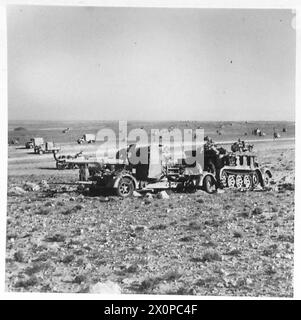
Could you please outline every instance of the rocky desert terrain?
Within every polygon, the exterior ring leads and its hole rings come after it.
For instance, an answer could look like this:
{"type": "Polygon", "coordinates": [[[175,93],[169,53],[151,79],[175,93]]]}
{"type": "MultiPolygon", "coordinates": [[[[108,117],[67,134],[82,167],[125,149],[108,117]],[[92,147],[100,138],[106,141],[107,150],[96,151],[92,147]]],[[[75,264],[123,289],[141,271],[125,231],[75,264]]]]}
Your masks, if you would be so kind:
{"type": "MultiPolygon", "coordinates": [[[[103,285],[115,292],[129,294],[206,295],[292,297],[293,293],[294,224],[295,146],[293,139],[266,142],[262,141],[255,145],[259,163],[271,169],[273,176],[271,187],[267,190],[248,191],[244,192],[226,189],[210,195],[201,190],[194,193],[179,193],[169,192],[167,198],[162,199],[159,194],[122,199],[110,194],[94,196],[81,192],[71,183],[77,180],[78,170],[56,170],[52,155],[35,155],[19,146],[9,146],[8,174],[6,265],[6,290],[11,291],[50,292],[95,292],[103,285]]],[[[71,145],[68,150],[77,150],[79,146],[71,145]]],[[[84,150],[93,147],[85,145],[84,150]]]]}

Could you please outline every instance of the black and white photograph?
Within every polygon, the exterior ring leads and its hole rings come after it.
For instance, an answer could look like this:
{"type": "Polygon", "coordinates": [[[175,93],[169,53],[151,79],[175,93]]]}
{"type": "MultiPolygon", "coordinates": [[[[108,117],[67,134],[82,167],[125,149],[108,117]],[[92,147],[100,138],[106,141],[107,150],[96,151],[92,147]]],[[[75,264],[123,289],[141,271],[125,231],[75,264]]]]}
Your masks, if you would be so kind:
{"type": "Polygon", "coordinates": [[[296,9],[288,7],[279,8],[230,8],[130,6],[111,6],[107,5],[53,5],[11,4],[6,6],[7,76],[7,141],[3,147],[7,152],[5,207],[5,287],[5,293],[59,293],[111,295],[215,297],[294,298],[295,162],[296,59],[296,9]]]}

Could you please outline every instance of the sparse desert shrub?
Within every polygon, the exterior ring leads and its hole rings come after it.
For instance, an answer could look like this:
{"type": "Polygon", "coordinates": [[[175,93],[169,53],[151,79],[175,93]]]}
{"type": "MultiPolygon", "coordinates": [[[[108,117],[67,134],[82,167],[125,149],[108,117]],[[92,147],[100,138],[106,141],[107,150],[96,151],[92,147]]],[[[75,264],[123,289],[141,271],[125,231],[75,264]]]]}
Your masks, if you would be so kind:
{"type": "Polygon", "coordinates": [[[236,238],[242,238],[243,236],[243,232],[240,230],[234,230],[233,232],[233,236],[236,238]]]}
{"type": "Polygon", "coordinates": [[[221,255],[216,251],[212,250],[207,250],[203,255],[202,257],[202,261],[205,262],[221,261],[222,259],[221,255]]]}
{"type": "Polygon", "coordinates": [[[216,228],[223,224],[224,220],[218,220],[213,219],[209,220],[206,220],[204,223],[204,224],[209,226],[216,227],[216,228]]]}
{"type": "Polygon", "coordinates": [[[210,239],[208,239],[201,244],[202,246],[207,247],[216,247],[218,246],[217,242],[214,241],[209,238],[210,239]]]}
{"type": "Polygon", "coordinates": [[[244,218],[249,218],[251,216],[250,212],[245,209],[243,211],[239,213],[239,217],[240,216],[244,218]]]}
{"type": "Polygon", "coordinates": [[[268,266],[265,271],[266,274],[268,275],[272,275],[276,273],[277,272],[275,267],[272,265],[268,265],[268,266]]]}
{"type": "Polygon", "coordinates": [[[242,254],[242,251],[238,249],[234,249],[230,250],[227,254],[228,255],[234,256],[238,256],[242,254]]]}
{"type": "Polygon", "coordinates": [[[64,215],[67,215],[75,213],[80,210],[84,208],[84,206],[80,204],[75,205],[74,207],[66,209],[67,210],[60,212],[64,215]]]}
{"type": "Polygon", "coordinates": [[[178,279],[182,277],[182,273],[180,273],[180,272],[176,270],[171,270],[173,271],[169,271],[162,276],[161,279],[161,280],[166,281],[173,281],[178,279]]]}
{"type": "Polygon", "coordinates": [[[76,276],[73,280],[73,283],[80,284],[86,281],[86,276],[84,275],[80,275],[76,276]]]}
{"type": "Polygon", "coordinates": [[[40,254],[37,258],[32,261],[36,262],[40,262],[44,261],[44,262],[51,258],[52,256],[50,252],[44,252],[40,254]]]}
{"type": "Polygon", "coordinates": [[[194,241],[193,240],[195,239],[191,236],[187,236],[180,238],[179,241],[184,242],[194,241]]]}
{"type": "Polygon", "coordinates": [[[195,263],[203,262],[203,258],[201,257],[193,257],[189,260],[192,262],[197,262],[195,263]]]}
{"type": "Polygon", "coordinates": [[[252,214],[254,215],[258,215],[263,213],[263,209],[261,207],[257,207],[253,209],[252,214]]]}
{"type": "Polygon", "coordinates": [[[160,283],[161,279],[159,277],[155,277],[153,278],[149,278],[145,279],[138,285],[137,290],[140,292],[150,291],[152,289],[159,283],[160,283]]]}
{"type": "Polygon", "coordinates": [[[188,230],[198,230],[202,229],[202,225],[196,221],[193,221],[189,223],[187,227],[188,230]]]}
{"type": "Polygon", "coordinates": [[[192,288],[188,288],[184,286],[180,286],[175,292],[171,291],[167,293],[169,294],[182,295],[195,295],[196,293],[194,289],[192,288]]]}
{"type": "Polygon", "coordinates": [[[75,259],[74,255],[66,255],[62,260],[62,261],[64,264],[68,264],[74,260],[75,259]]]}
{"type": "Polygon", "coordinates": [[[64,235],[60,234],[55,234],[55,235],[47,237],[45,239],[46,242],[64,242],[66,238],[64,235]]]}
{"type": "Polygon", "coordinates": [[[282,241],[287,242],[293,243],[294,241],[294,236],[289,234],[281,234],[278,236],[278,240],[282,241]]]}
{"type": "Polygon", "coordinates": [[[31,277],[25,280],[20,280],[16,282],[15,287],[18,288],[27,288],[31,286],[33,286],[37,284],[38,284],[38,280],[35,276],[31,276],[31,277]]]}
{"type": "Polygon", "coordinates": [[[260,226],[256,226],[255,228],[257,236],[261,236],[265,233],[263,233],[263,228],[260,226]]]}
{"type": "Polygon", "coordinates": [[[164,230],[168,227],[167,226],[163,224],[160,224],[152,226],[148,229],[153,230],[164,230]]]}
{"type": "Polygon", "coordinates": [[[135,273],[139,271],[139,265],[135,263],[131,265],[127,268],[126,267],[126,272],[131,273],[135,273]]]}
{"type": "Polygon", "coordinates": [[[42,263],[35,263],[31,266],[26,268],[24,272],[26,274],[29,276],[33,276],[32,275],[39,272],[43,270],[48,266],[42,263]]]}
{"type": "Polygon", "coordinates": [[[51,213],[51,210],[48,208],[40,208],[39,210],[35,212],[37,215],[47,215],[51,213]]]}
{"type": "Polygon", "coordinates": [[[14,257],[15,261],[20,262],[20,263],[24,261],[24,255],[22,251],[20,250],[18,250],[18,251],[14,253],[14,257]]]}

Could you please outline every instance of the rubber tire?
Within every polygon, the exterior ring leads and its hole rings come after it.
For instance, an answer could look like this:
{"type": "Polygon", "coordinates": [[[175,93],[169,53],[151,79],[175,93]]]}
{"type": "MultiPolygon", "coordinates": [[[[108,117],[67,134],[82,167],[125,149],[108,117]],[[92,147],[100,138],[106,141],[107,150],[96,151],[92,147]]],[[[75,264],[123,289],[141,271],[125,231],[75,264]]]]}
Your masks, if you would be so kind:
{"type": "Polygon", "coordinates": [[[129,197],[133,195],[134,189],[135,189],[133,181],[129,178],[127,177],[123,177],[119,180],[117,188],[115,189],[117,196],[119,196],[123,198],[129,197]],[[126,183],[129,187],[129,192],[125,194],[121,192],[120,188],[123,183],[126,183]]]}
{"type": "Polygon", "coordinates": [[[263,177],[264,188],[269,187],[270,185],[271,178],[269,174],[266,172],[264,172],[263,177]]]}
{"type": "Polygon", "coordinates": [[[206,169],[208,170],[205,170],[211,173],[215,176],[216,176],[216,171],[217,173],[216,167],[212,161],[210,160],[206,169]]]}
{"type": "Polygon", "coordinates": [[[205,176],[205,177],[203,181],[203,185],[204,189],[207,193],[211,194],[215,192],[216,192],[216,185],[213,177],[209,175],[205,176]],[[211,188],[214,186],[215,186],[215,189],[211,188]]]}

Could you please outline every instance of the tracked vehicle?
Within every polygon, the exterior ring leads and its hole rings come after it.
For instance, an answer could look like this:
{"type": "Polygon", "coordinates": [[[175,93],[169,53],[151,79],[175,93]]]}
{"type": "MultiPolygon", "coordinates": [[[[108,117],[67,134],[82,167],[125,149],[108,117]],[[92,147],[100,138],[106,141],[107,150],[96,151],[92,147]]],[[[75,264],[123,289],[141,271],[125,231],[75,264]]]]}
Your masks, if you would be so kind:
{"type": "Polygon", "coordinates": [[[265,167],[260,167],[256,159],[256,155],[253,151],[253,145],[246,144],[242,141],[239,140],[231,146],[231,152],[226,152],[225,149],[216,147],[212,141],[206,144],[204,149],[205,151],[204,156],[205,170],[214,174],[218,183],[219,187],[224,188],[239,189],[252,190],[260,187],[265,188],[269,186],[272,175],[271,171],[265,167]]]}
{"type": "Polygon", "coordinates": [[[266,168],[261,168],[257,162],[255,153],[248,152],[234,152],[228,155],[223,158],[223,167],[219,171],[219,175],[218,177],[221,187],[225,188],[225,187],[241,189],[252,190],[260,186],[263,188],[265,188],[269,186],[272,175],[270,170],[266,168]]]}

